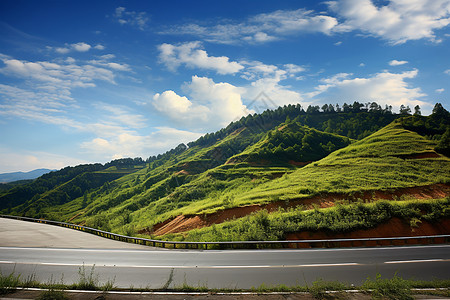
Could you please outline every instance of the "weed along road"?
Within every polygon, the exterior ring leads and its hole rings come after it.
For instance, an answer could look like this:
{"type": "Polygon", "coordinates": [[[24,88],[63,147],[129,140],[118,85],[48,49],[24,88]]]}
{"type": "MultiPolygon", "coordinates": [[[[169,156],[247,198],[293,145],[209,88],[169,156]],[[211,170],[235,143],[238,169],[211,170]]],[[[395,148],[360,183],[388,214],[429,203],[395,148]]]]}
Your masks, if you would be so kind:
{"type": "MultiPolygon", "coordinates": [[[[23,222],[15,220],[0,219],[0,269],[3,274],[14,272],[25,278],[32,276],[42,282],[63,282],[67,284],[78,281],[82,272],[87,277],[91,271],[98,277],[100,284],[113,280],[115,286],[126,288],[155,288],[153,289],[180,287],[184,284],[196,287],[221,288],[249,288],[264,285],[302,285],[309,284],[320,278],[327,281],[335,280],[359,285],[369,276],[374,278],[378,272],[384,277],[391,277],[396,273],[404,278],[430,280],[435,278],[450,279],[450,245],[333,249],[273,250],[229,250],[225,251],[213,250],[204,251],[186,250],[159,250],[148,247],[127,248],[127,244],[122,248],[118,248],[116,243],[109,246],[105,243],[101,248],[80,243],[80,247],[62,247],[59,243],[72,235],[73,231],[48,225],[23,222]],[[34,240],[30,237],[23,236],[22,244],[11,238],[18,221],[28,228],[28,235],[33,236],[36,225],[48,226],[47,230],[57,229],[67,231],[67,235],[50,236],[60,241],[51,240],[53,247],[46,247],[41,240],[34,240]],[[33,248],[33,243],[39,246],[33,248]]],[[[34,234],[39,239],[46,236],[42,234],[34,234]]]]}

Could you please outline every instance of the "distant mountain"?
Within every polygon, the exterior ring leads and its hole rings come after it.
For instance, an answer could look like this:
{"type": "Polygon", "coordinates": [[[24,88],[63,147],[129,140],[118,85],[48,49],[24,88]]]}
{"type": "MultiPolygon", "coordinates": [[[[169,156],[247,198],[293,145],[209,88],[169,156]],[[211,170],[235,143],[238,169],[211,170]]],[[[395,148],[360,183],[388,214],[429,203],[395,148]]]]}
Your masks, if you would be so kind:
{"type": "Polygon", "coordinates": [[[21,180],[25,180],[34,179],[39,177],[53,170],[47,169],[38,169],[28,172],[20,172],[4,173],[0,174],[0,183],[6,183],[21,180]]]}

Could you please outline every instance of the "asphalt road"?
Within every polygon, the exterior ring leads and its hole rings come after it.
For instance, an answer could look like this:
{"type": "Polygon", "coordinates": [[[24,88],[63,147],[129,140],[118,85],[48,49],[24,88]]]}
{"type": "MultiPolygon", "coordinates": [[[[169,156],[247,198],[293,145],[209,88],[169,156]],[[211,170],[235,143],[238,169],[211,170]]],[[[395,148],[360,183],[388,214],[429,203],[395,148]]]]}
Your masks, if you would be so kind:
{"type": "Polygon", "coordinates": [[[65,248],[93,248],[116,249],[148,249],[148,247],[107,239],[84,232],[78,231],[56,226],[39,223],[29,222],[11,219],[0,218],[0,246],[27,247],[42,247],[65,248]]]}
{"type": "MultiPolygon", "coordinates": [[[[435,278],[450,279],[450,245],[339,249],[265,250],[237,250],[223,251],[211,250],[207,251],[183,250],[127,249],[86,248],[82,249],[57,247],[53,248],[22,246],[7,246],[4,240],[6,228],[2,228],[0,238],[0,269],[4,275],[13,271],[22,274],[23,278],[33,275],[42,282],[48,281],[70,283],[78,281],[80,268],[84,267],[87,275],[94,265],[94,273],[98,275],[101,283],[112,280],[116,286],[125,288],[134,287],[160,288],[164,286],[175,287],[186,283],[192,286],[205,286],[211,288],[244,288],[257,287],[263,284],[270,285],[287,284],[285,285],[309,284],[318,279],[339,281],[359,285],[369,276],[374,278],[378,272],[384,277],[391,277],[396,273],[404,278],[411,278],[429,280],[435,278]]],[[[31,227],[42,224],[27,223],[31,227]]],[[[67,231],[73,230],[55,227],[67,231]]]]}

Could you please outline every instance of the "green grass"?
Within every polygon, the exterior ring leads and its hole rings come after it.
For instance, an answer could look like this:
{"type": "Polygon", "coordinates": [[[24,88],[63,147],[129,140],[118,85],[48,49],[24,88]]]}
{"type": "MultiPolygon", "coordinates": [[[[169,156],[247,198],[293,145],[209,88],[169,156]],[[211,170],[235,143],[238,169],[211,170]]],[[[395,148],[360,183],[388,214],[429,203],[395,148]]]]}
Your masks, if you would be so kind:
{"type": "MultiPolygon", "coordinates": [[[[226,164],[230,154],[237,150],[248,156],[253,156],[259,149],[253,145],[284,138],[278,134],[292,135],[289,126],[280,131],[275,128],[271,137],[267,134],[260,133],[255,136],[244,130],[237,131],[209,146],[194,146],[176,156],[169,157],[160,164],[152,163],[146,167],[121,177],[98,188],[89,190],[87,194],[88,201],[84,201],[83,196],[65,204],[42,208],[41,216],[48,219],[68,221],[122,234],[136,235],[138,231],[179,215],[203,215],[234,207],[265,204],[270,202],[300,200],[321,194],[338,193],[349,195],[349,200],[356,193],[424,186],[439,183],[450,183],[450,159],[444,156],[421,159],[404,159],[405,156],[423,153],[433,153],[437,142],[429,140],[412,131],[405,130],[397,121],[377,132],[344,148],[335,151],[326,157],[301,168],[280,162],[272,161],[258,165],[251,161],[226,164]]],[[[117,169],[111,168],[106,172],[113,172],[117,169]]]]}

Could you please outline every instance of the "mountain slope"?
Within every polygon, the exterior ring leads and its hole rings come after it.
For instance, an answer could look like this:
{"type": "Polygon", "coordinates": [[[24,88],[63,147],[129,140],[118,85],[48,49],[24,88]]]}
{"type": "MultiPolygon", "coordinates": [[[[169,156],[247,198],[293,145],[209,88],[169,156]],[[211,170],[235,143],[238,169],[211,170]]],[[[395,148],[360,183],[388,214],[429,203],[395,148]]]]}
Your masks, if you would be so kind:
{"type": "Polygon", "coordinates": [[[391,222],[392,218],[399,218],[411,226],[412,233],[423,222],[429,226],[436,226],[437,232],[447,233],[450,215],[450,159],[434,151],[437,142],[429,140],[415,132],[404,129],[400,122],[394,122],[369,137],[334,152],[325,158],[273,181],[263,183],[247,191],[235,195],[234,202],[247,205],[240,209],[230,209],[219,212],[198,211],[196,216],[189,215],[172,221],[155,225],[155,234],[190,231],[186,233],[166,236],[170,239],[201,241],[286,239],[288,234],[305,231],[324,231],[330,234],[350,232],[355,230],[373,228],[383,223],[391,222]],[[215,226],[217,220],[226,221],[228,217],[228,222],[215,226]],[[312,210],[308,209],[311,204],[318,205],[312,210]],[[191,230],[205,226],[212,226],[197,230],[191,230]],[[382,199],[396,200],[389,203],[382,199]],[[245,217],[233,220],[233,216],[245,217]],[[332,208],[316,209],[322,206],[332,208]],[[442,220],[447,225],[439,225],[442,220]],[[279,207],[287,210],[277,211],[279,207]],[[261,212],[250,215],[257,210],[261,212]],[[425,199],[419,201],[413,199],[425,199]]]}
{"type": "MultiPolygon", "coordinates": [[[[437,184],[449,187],[449,158],[435,151],[440,144],[445,149],[445,132],[448,127],[448,112],[427,117],[410,116],[388,124],[383,124],[400,116],[380,112],[306,113],[296,106],[289,106],[277,110],[246,117],[213,134],[208,134],[187,146],[182,144],[164,154],[148,158],[145,162],[141,159],[124,159],[103,165],[97,164],[64,169],[42,177],[27,185],[21,186],[0,194],[0,204],[6,208],[3,212],[72,222],[115,232],[132,235],[138,232],[152,234],[155,230],[172,222],[191,222],[193,218],[203,220],[222,213],[221,222],[230,218],[245,216],[258,209],[267,207],[271,212],[280,207],[290,209],[302,203],[308,208],[328,197],[332,205],[335,201],[355,200],[359,195],[368,201],[377,199],[367,196],[384,190],[390,196],[410,188],[431,187],[437,184]],[[357,142],[346,136],[339,136],[334,132],[343,132],[352,136],[369,136],[357,142]],[[319,127],[326,132],[305,125],[305,123],[319,127]],[[381,125],[385,127],[375,132],[381,125]]],[[[214,224],[206,222],[201,226],[214,224]]],[[[184,230],[195,228],[187,226],[184,230]]]]}

